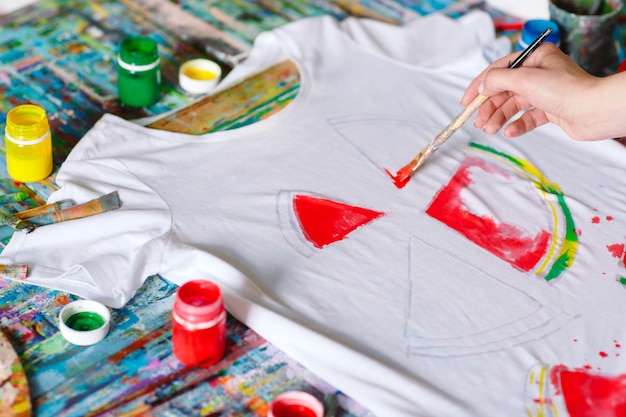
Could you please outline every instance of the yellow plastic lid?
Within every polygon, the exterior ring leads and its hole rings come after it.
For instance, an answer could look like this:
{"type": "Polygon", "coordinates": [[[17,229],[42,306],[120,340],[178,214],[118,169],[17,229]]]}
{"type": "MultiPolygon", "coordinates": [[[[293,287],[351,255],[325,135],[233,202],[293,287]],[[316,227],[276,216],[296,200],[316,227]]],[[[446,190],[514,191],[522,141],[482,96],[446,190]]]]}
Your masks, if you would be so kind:
{"type": "Polygon", "coordinates": [[[16,107],[9,111],[6,120],[6,133],[11,139],[21,141],[28,141],[35,140],[44,136],[49,132],[49,126],[45,110],[39,106],[31,104],[24,104],[16,107]]]}

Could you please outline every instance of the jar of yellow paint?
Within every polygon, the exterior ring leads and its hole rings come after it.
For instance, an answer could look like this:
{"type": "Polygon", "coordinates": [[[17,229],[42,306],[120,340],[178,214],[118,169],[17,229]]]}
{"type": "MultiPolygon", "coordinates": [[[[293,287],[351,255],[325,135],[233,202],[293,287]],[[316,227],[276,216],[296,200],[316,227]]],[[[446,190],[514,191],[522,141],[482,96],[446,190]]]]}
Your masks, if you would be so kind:
{"type": "Polygon", "coordinates": [[[216,62],[206,59],[199,58],[185,62],[179,69],[179,83],[182,89],[191,94],[202,94],[210,92],[216,86],[220,80],[221,74],[221,68],[216,62]]]}
{"type": "Polygon", "coordinates": [[[43,180],[51,174],[53,166],[51,133],[45,110],[39,106],[31,104],[17,106],[8,112],[6,120],[5,137],[5,144],[8,174],[16,181],[23,182],[31,182],[43,180]]]}

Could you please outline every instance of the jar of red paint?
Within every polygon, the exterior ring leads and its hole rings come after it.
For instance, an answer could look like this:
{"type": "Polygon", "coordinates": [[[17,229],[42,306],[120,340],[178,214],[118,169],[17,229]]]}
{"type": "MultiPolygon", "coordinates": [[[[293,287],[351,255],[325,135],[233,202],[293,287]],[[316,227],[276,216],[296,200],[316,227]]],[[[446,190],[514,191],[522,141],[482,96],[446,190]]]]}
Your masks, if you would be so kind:
{"type": "Polygon", "coordinates": [[[270,408],[268,413],[268,417],[323,417],[324,408],[321,402],[311,394],[301,391],[287,391],[280,394],[273,399],[270,404],[270,408]]]}
{"type": "Polygon", "coordinates": [[[224,356],[226,337],[226,312],[224,308],[221,290],[215,283],[205,280],[192,280],[179,287],[176,293],[172,315],[172,335],[173,351],[178,360],[188,366],[195,365],[202,362],[202,366],[208,366],[219,361],[224,356]]]}

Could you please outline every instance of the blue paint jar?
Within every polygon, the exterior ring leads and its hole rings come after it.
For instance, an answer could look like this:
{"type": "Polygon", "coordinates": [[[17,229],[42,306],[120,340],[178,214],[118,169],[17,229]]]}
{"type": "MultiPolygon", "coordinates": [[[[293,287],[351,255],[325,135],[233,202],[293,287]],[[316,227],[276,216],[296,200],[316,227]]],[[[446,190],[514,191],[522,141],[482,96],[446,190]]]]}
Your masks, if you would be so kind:
{"type": "Polygon", "coordinates": [[[560,33],[558,24],[551,20],[533,19],[535,20],[529,20],[525,23],[519,36],[516,48],[517,52],[523,50],[527,47],[548,28],[553,29],[549,36],[545,40],[545,42],[550,42],[560,46],[560,33]]]}

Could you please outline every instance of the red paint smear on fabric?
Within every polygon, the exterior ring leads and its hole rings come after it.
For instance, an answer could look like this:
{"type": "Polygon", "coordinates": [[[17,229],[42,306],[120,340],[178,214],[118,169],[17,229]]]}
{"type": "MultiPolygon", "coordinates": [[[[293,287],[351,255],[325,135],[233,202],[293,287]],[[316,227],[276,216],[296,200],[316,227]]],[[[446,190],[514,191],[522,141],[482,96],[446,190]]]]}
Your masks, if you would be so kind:
{"type": "Polygon", "coordinates": [[[609,221],[610,221],[614,220],[614,217],[612,216],[606,216],[606,220],[609,221]]]}
{"type": "Polygon", "coordinates": [[[600,357],[605,358],[609,356],[606,352],[602,351],[600,351],[599,354],[600,357]]]}
{"type": "Polygon", "coordinates": [[[470,167],[475,166],[489,173],[504,175],[499,168],[477,158],[467,158],[446,186],[442,188],[426,211],[430,216],[441,221],[481,247],[523,271],[529,271],[538,263],[547,252],[551,238],[551,233],[543,229],[534,237],[526,235],[524,231],[515,225],[504,223],[498,223],[492,218],[486,215],[479,216],[468,211],[464,205],[460,193],[472,183],[470,172],[470,167]]]}
{"type": "Polygon", "coordinates": [[[591,221],[593,223],[591,224],[596,224],[600,223],[600,217],[596,216],[594,216],[591,221]]]}
{"type": "Polygon", "coordinates": [[[302,195],[296,195],[293,199],[293,207],[305,238],[312,243],[315,247],[320,248],[345,238],[356,229],[384,215],[384,213],[359,207],[352,206],[321,198],[302,195]]]}
{"type": "Polygon", "coordinates": [[[625,248],[625,244],[621,243],[623,244],[616,244],[608,245],[606,246],[608,250],[612,255],[615,258],[621,258],[624,254],[625,248]]]}
{"type": "Polygon", "coordinates": [[[393,180],[395,186],[400,189],[404,187],[409,182],[412,173],[410,168],[408,165],[400,169],[394,176],[389,170],[385,169],[384,170],[389,177],[393,180]]]}
{"type": "Polygon", "coordinates": [[[550,378],[558,393],[563,395],[565,404],[570,417],[621,417],[626,416],[626,375],[619,375],[614,377],[591,374],[588,369],[569,369],[563,365],[557,365],[550,370],[550,378]]]}

